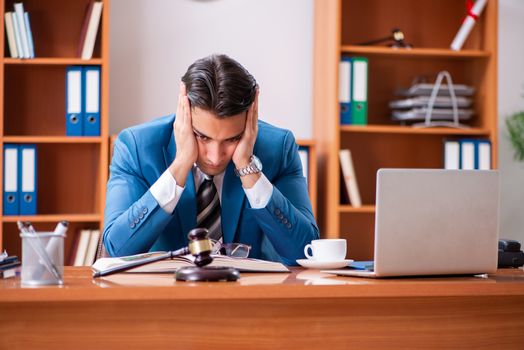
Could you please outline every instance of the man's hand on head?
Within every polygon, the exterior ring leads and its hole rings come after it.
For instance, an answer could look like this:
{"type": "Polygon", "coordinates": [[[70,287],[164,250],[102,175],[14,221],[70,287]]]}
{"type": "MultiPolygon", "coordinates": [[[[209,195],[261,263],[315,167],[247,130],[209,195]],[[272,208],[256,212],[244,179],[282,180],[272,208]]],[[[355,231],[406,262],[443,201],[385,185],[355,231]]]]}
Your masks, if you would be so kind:
{"type": "Polygon", "coordinates": [[[258,103],[259,89],[257,89],[254,101],[253,102],[247,111],[246,124],[244,132],[238,144],[232,157],[232,160],[235,165],[237,169],[247,166],[250,162],[250,158],[253,154],[254,144],[255,144],[258,132],[258,103]]]}
{"type": "Polygon", "coordinates": [[[185,182],[188,174],[193,165],[197,161],[198,155],[198,145],[193,130],[192,121],[191,108],[185,84],[181,81],[176,116],[175,120],[173,124],[174,136],[176,144],[176,156],[169,168],[169,169],[177,182],[181,187],[185,186],[185,182]]]}

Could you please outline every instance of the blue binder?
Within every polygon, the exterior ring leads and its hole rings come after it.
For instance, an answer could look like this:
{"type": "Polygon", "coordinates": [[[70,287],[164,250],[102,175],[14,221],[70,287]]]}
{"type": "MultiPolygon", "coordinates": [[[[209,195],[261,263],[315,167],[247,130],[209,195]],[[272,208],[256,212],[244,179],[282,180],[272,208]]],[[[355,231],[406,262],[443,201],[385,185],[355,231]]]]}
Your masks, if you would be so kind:
{"type": "Polygon", "coordinates": [[[352,110],[351,104],[352,90],[351,92],[352,84],[352,59],[349,57],[342,57],[339,66],[339,93],[340,115],[340,125],[348,125],[352,124],[352,116],[351,118],[352,110]]]}
{"type": "Polygon", "coordinates": [[[19,211],[20,215],[36,215],[37,211],[37,156],[36,145],[20,145],[19,148],[20,155],[19,160],[19,190],[19,211]]]}
{"type": "Polygon", "coordinates": [[[68,66],[66,69],[66,136],[83,136],[83,102],[82,100],[84,95],[83,90],[82,78],[83,74],[83,68],[80,66],[68,66]]]}
{"type": "Polygon", "coordinates": [[[83,72],[83,90],[85,95],[84,102],[84,115],[83,124],[84,136],[100,136],[100,77],[101,71],[99,66],[85,66],[83,72]]]}
{"type": "Polygon", "coordinates": [[[19,181],[18,176],[19,168],[19,149],[18,145],[10,144],[4,144],[4,170],[3,174],[4,178],[3,195],[3,215],[19,215],[19,199],[18,195],[19,181]]]}
{"type": "Polygon", "coordinates": [[[477,139],[475,146],[475,169],[484,170],[491,170],[491,142],[487,139],[477,139]]]}

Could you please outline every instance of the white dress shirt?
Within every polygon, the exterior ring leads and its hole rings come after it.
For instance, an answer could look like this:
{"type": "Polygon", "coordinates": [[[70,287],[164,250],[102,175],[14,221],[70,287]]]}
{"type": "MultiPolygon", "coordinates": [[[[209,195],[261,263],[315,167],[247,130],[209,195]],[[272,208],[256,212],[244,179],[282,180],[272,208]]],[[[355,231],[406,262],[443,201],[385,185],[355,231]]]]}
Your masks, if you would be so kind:
{"type": "MultiPolygon", "coordinates": [[[[149,189],[153,196],[165,212],[171,214],[174,210],[185,188],[178,185],[168,168],[149,189]]],[[[264,208],[271,198],[273,190],[273,186],[262,172],[260,177],[253,187],[249,189],[243,188],[247,198],[252,208],[257,209],[264,208]]],[[[192,169],[192,175],[194,179],[195,187],[196,193],[199,187],[208,176],[205,174],[195,165],[192,169]]],[[[221,201],[223,182],[225,171],[213,177],[213,180],[218,193],[220,202],[221,201]]]]}

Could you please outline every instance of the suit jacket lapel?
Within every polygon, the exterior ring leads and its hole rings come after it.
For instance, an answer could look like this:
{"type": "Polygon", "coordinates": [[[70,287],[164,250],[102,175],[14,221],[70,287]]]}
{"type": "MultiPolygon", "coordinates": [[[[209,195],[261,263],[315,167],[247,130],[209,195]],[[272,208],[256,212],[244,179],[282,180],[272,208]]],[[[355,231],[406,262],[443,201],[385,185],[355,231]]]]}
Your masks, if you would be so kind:
{"type": "Polygon", "coordinates": [[[245,198],[245,194],[240,181],[234,173],[234,165],[231,161],[226,168],[222,189],[221,204],[221,217],[224,242],[233,242],[236,230],[239,222],[239,218],[245,198]]]}
{"type": "MultiPolygon", "coordinates": [[[[186,185],[181,197],[175,209],[176,214],[180,223],[186,245],[188,240],[187,235],[191,229],[196,228],[196,194],[194,180],[192,172],[190,171],[186,180],[186,185]]],[[[166,170],[173,160],[176,154],[176,146],[173,134],[171,132],[171,137],[167,148],[164,148],[164,158],[166,165],[166,170]]]]}

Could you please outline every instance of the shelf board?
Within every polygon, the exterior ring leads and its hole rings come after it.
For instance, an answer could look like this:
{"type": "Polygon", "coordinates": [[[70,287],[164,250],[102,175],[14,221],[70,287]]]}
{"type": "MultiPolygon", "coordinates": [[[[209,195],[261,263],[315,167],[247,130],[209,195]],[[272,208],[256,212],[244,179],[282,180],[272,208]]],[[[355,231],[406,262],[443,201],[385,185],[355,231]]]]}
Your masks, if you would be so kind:
{"type": "Polygon", "coordinates": [[[58,136],[5,136],[2,138],[4,143],[76,143],[101,143],[103,138],[99,137],[80,137],[58,136]]]}
{"type": "Polygon", "coordinates": [[[345,45],[341,47],[341,53],[344,54],[378,55],[388,56],[411,57],[427,57],[458,58],[487,58],[491,56],[491,53],[487,51],[477,50],[467,50],[455,51],[448,49],[426,48],[400,49],[395,49],[387,47],[371,46],[345,45]]]}
{"type": "Polygon", "coordinates": [[[373,205],[364,205],[360,207],[354,207],[350,205],[340,205],[339,208],[339,212],[342,213],[374,213],[375,211],[375,206],[373,205]]]}
{"type": "Polygon", "coordinates": [[[36,223],[51,222],[58,222],[64,220],[71,222],[98,222],[102,221],[102,214],[46,214],[44,215],[18,216],[2,216],[2,221],[5,222],[29,221],[33,223],[36,222],[36,223]]]}
{"type": "Polygon", "coordinates": [[[445,135],[468,135],[489,136],[489,130],[482,128],[476,128],[460,129],[440,127],[428,128],[417,128],[408,126],[390,125],[340,125],[340,132],[365,133],[383,133],[406,134],[422,134],[445,135]]]}
{"type": "Polygon", "coordinates": [[[88,60],[84,60],[80,58],[41,58],[27,59],[7,58],[3,59],[4,64],[21,65],[101,65],[103,61],[99,58],[96,58],[88,60]]]}
{"type": "Polygon", "coordinates": [[[311,139],[297,139],[296,141],[297,145],[302,146],[315,146],[316,142],[315,140],[311,139]]]}

